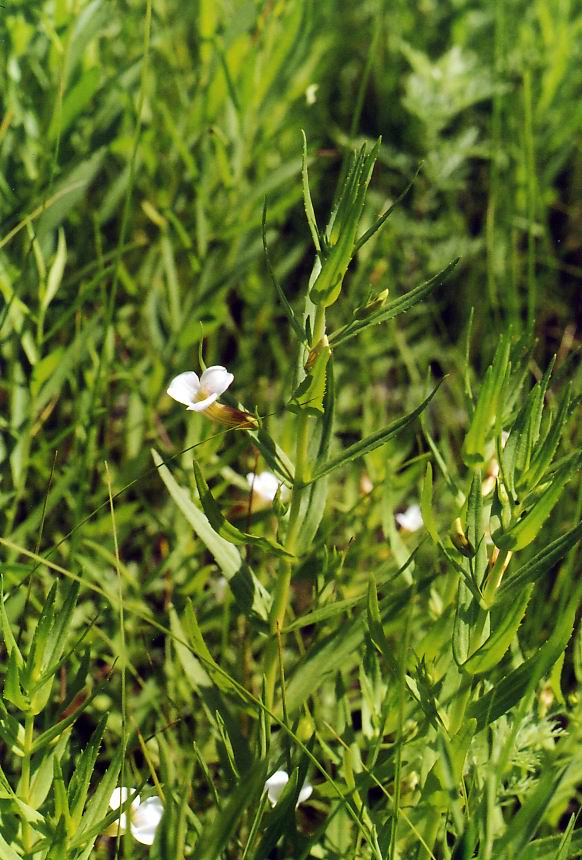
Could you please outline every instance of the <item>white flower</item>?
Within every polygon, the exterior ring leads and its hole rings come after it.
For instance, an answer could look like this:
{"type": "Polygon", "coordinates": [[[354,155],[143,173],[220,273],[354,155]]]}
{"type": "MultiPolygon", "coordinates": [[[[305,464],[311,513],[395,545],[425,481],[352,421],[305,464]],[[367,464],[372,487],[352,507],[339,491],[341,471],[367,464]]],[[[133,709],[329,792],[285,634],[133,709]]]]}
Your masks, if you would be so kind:
{"type": "Polygon", "coordinates": [[[312,83],[306,88],[305,93],[306,105],[311,106],[316,103],[317,97],[317,93],[320,85],[316,83],[312,83]]]}
{"type": "MultiPolygon", "coordinates": [[[[268,799],[272,807],[276,805],[285,787],[289,780],[289,774],[284,770],[277,770],[265,783],[265,788],[267,791],[268,799]]],[[[305,781],[299,793],[296,807],[305,802],[312,794],[313,788],[309,782],[305,781]]]]}
{"type": "Polygon", "coordinates": [[[222,366],[211,366],[205,370],[200,378],[194,371],[183,372],[172,380],[167,390],[168,395],[180,403],[186,405],[188,410],[199,412],[204,411],[216,401],[218,397],[226,391],[235,377],[222,366]]]}
{"type": "Polygon", "coordinates": [[[227,579],[223,576],[221,576],[217,579],[212,580],[210,584],[210,588],[213,593],[217,603],[224,603],[225,599],[228,589],[228,584],[227,579]]]}
{"type": "MultiPolygon", "coordinates": [[[[153,845],[157,828],[160,823],[163,813],[163,806],[161,800],[157,797],[150,797],[142,803],[138,794],[131,804],[129,812],[130,830],[134,838],[141,843],[147,845],[153,845]]],[[[126,787],[119,787],[113,790],[109,803],[110,808],[114,810],[119,808],[134,793],[135,789],[126,787]]],[[[124,834],[127,830],[127,815],[124,811],[109,830],[109,835],[124,834]]]]}
{"type": "Polygon", "coordinates": [[[274,474],[268,471],[264,471],[258,474],[250,472],[246,476],[247,480],[252,490],[262,501],[271,502],[274,500],[280,485],[280,483],[274,474]]]}
{"type": "Polygon", "coordinates": [[[421,511],[418,504],[413,504],[407,508],[405,512],[396,514],[395,519],[402,529],[409,532],[415,532],[423,526],[423,521],[421,511]]]}

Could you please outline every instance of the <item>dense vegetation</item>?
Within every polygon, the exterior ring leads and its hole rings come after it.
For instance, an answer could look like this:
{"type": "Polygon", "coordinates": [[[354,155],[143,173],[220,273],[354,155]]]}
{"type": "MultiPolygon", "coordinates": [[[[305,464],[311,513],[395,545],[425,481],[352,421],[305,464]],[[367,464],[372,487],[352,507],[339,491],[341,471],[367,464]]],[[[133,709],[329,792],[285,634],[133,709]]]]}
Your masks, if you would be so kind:
{"type": "Polygon", "coordinates": [[[580,603],[580,364],[575,322],[581,276],[582,4],[577,0],[439,0],[346,3],[305,0],[123,0],[10,0],[0,10],[0,491],[1,549],[0,858],[6,860],[107,857],[197,858],[565,860],[582,854],[580,811],[582,755],[582,633],[576,619],[580,603]],[[218,365],[228,369],[174,384],[183,406],[165,393],[175,376],[218,365]],[[203,409],[212,390],[221,400],[203,409]]]}

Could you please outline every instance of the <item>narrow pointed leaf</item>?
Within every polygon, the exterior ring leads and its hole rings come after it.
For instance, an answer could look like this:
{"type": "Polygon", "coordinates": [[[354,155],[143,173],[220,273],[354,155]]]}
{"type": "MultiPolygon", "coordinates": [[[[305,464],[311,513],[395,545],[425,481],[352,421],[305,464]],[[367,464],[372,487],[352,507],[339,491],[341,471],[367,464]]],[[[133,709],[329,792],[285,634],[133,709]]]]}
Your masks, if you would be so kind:
{"type": "Polygon", "coordinates": [[[331,348],[339,346],[369,327],[374,326],[391,319],[409,310],[428,296],[435,288],[443,283],[459,262],[459,257],[449,263],[442,271],[425,282],[419,285],[402,296],[390,302],[380,309],[364,319],[354,320],[332,334],[329,339],[331,348]]]}
{"type": "Polygon", "coordinates": [[[473,675],[488,671],[495,667],[501,660],[515,637],[520,626],[531,595],[531,588],[526,588],[502,616],[494,631],[477,651],[467,659],[461,668],[473,675]]]}
{"type": "Polygon", "coordinates": [[[314,475],[314,480],[329,474],[339,467],[372,451],[385,443],[411,424],[426,408],[438,390],[443,380],[441,380],[425,400],[411,412],[380,430],[357,442],[345,449],[339,454],[316,469],[314,475]]]}
{"type": "Polygon", "coordinates": [[[294,557],[282,545],[263,537],[252,535],[242,531],[227,521],[217,505],[195,459],[193,465],[196,483],[200,499],[205,514],[213,530],[230,543],[241,545],[249,545],[256,546],[263,550],[288,559],[294,557]]]}
{"type": "Polygon", "coordinates": [[[267,620],[271,601],[270,595],[243,561],[236,547],[224,539],[213,529],[204,513],[195,505],[187,491],[179,485],[157,451],[152,450],[152,456],[161,478],[178,508],[212,555],[228,581],[236,600],[242,611],[246,614],[252,611],[264,620],[267,620]]]}
{"type": "Polygon", "coordinates": [[[250,771],[244,774],[239,784],[228,801],[205,828],[199,838],[194,851],[193,860],[215,860],[220,857],[237,830],[241,825],[245,811],[255,803],[263,789],[266,775],[266,767],[264,762],[257,762],[250,771]]]}
{"type": "Polygon", "coordinates": [[[515,593],[520,591],[530,583],[534,583],[551,570],[553,566],[565,556],[576,544],[582,537],[582,523],[580,523],[545,547],[529,560],[513,575],[504,582],[497,594],[496,601],[501,601],[507,598],[514,599],[515,593]]]}

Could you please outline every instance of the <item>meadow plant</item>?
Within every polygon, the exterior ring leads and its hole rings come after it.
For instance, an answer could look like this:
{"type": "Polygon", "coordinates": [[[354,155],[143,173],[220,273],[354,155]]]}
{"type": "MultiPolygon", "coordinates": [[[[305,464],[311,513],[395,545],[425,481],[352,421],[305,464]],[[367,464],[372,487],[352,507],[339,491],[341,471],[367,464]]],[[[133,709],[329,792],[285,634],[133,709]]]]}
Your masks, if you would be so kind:
{"type": "MultiPolygon", "coordinates": [[[[384,12],[362,3],[332,18],[326,4],[244,4],[232,21],[213,0],[175,17],[170,6],[146,4],[143,46],[126,57],[144,10],[132,1],[119,20],[101,0],[84,5],[7,10],[4,88],[8,110],[1,124],[3,212],[10,224],[0,240],[0,355],[9,372],[2,377],[2,532],[0,756],[0,860],[88,860],[92,857],[213,860],[564,860],[581,855],[582,639],[577,617],[582,589],[576,553],[582,535],[577,381],[571,330],[560,333],[553,358],[534,338],[542,291],[550,281],[550,232],[550,200],[582,120],[566,95],[579,77],[574,38],[581,19],[569,3],[540,2],[516,17],[514,45],[507,46],[504,5],[452,11],[455,44],[432,57],[433,30],[420,28],[410,6],[394,18],[395,42],[383,47],[384,12]],[[366,87],[393,110],[417,147],[413,157],[363,131],[366,87]],[[458,215],[475,160],[492,158],[483,236],[458,215]],[[483,70],[476,53],[484,32],[494,33],[492,74],[483,70]],[[489,99],[493,111],[489,153],[479,106],[489,99]],[[316,147],[298,146],[299,127],[317,128],[316,147]],[[355,74],[360,79],[342,128],[341,109],[355,74]],[[399,178],[388,193],[380,170],[397,165],[399,178]],[[446,333],[461,320],[464,350],[446,333]],[[512,75],[520,81],[519,111],[511,100],[512,75]],[[536,147],[550,155],[543,170],[536,167],[536,147]],[[528,59],[537,44],[545,47],[538,67],[528,59]],[[102,184],[81,209],[95,176],[102,184]],[[441,314],[442,295],[449,295],[448,323],[441,314]],[[189,66],[194,31],[196,74],[189,66]]],[[[449,14],[429,2],[439,29],[449,14]]],[[[561,323],[565,305],[552,295],[552,311],[561,323]]]]}

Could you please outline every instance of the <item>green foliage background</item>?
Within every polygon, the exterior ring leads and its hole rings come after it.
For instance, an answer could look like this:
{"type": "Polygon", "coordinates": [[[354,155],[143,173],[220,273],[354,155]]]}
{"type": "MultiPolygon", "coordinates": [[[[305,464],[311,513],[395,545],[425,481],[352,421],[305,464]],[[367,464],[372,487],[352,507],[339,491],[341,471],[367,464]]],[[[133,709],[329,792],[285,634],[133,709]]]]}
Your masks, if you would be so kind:
{"type": "MultiPolygon", "coordinates": [[[[69,781],[102,715],[109,715],[93,772],[86,763],[89,798],[109,765],[130,785],[160,784],[167,812],[152,857],[423,857],[427,839],[435,857],[565,858],[579,855],[582,836],[570,832],[580,801],[582,647],[579,628],[571,637],[579,575],[574,546],[582,505],[577,462],[580,373],[575,318],[580,299],[582,6],[578,0],[311,2],[11,0],[0,9],[0,519],[5,602],[2,767],[12,791],[0,786],[0,833],[7,846],[19,838],[13,794],[24,790],[11,720],[18,709],[9,664],[10,628],[25,655],[54,579],[80,580],[80,598],[67,620],[67,643],[42,666],[57,678],[33,726],[36,738],[80,707],[70,731],[67,721],[31,756],[28,807],[42,812],[38,857],[93,856],[63,835],[66,816],[53,777],[69,781]],[[240,530],[276,539],[278,518],[268,510],[250,514],[246,473],[267,467],[251,433],[217,427],[164,395],[172,376],[205,363],[226,365],[236,378],[225,400],[263,416],[265,429],[293,458],[297,419],[286,407],[298,374],[297,343],[265,264],[260,222],[267,197],[267,238],[275,274],[300,320],[314,257],[302,190],[302,129],[306,132],[310,188],[318,224],[325,225],[349,150],[382,137],[358,233],[363,234],[414,179],[411,189],[349,267],[339,301],[327,310],[331,332],[384,288],[392,301],[460,259],[453,272],[405,315],[366,330],[335,349],[335,453],[413,410],[428,395],[427,376],[447,378],[422,418],[330,479],[322,524],[296,564],[281,660],[285,667],[286,708],[278,695],[273,709],[290,731],[261,729],[266,621],[256,607],[276,590],[279,559],[254,544],[238,548],[253,571],[252,608],[219,581],[233,549],[201,537],[192,448],[221,510],[240,530]],[[557,355],[544,414],[565,414],[545,483],[567,477],[550,516],[534,524],[536,543],[519,548],[516,572],[569,533],[564,548],[542,564],[524,617],[510,627],[505,651],[473,688],[474,700],[450,750],[438,725],[457,694],[447,687],[460,569],[425,535],[399,532],[393,514],[419,499],[427,460],[432,461],[434,529],[448,552],[455,517],[471,532],[466,505],[477,473],[467,454],[473,404],[502,335],[511,343],[512,369],[487,433],[483,478],[501,430],[511,428],[525,396],[557,355]],[[263,781],[278,766],[299,766],[302,781],[308,765],[315,798],[292,819],[293,795],[280,815],[264,813],[263,781]],[[531,680],[496,718],[477,702],[522,665],[531,680]],[[301,742],[336,784],[325,782],[301,742]],[[546,662],[529,663],[549,641],[546,662]],[[431,778],[435,757],[450,764],[431,778]],[[395,576],[419,544],[413,564],[395,576]]],[[[96,827],[94,856],[141,856],[142,847],[101,837],[96,827]]],[[[99,806],[82,813],[87,832],[108,813],[105,789],[99,806]]],[[[504,602],[492,619],[495,629],[509,610],[504,602]]]]}

